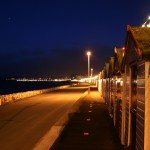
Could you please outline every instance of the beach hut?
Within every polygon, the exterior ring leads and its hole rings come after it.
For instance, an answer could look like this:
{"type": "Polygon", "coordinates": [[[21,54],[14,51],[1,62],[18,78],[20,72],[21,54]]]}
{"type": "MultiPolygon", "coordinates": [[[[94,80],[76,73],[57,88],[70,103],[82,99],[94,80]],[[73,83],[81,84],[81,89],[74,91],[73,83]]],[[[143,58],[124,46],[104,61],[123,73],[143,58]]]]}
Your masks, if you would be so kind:
{"type": "Polygon", "coordinates": [[[98,75],[98,83],[97,88],[98,86],[98,91],[100,92],[100,96],[103,96],[103,69],[98,75]]]}
{"type": "Polygon", "coordinates": [[[149,140],[150,134],[150,28],[144,27],[134,27],[128,26],[127,29],[127,33],[125,45],[125,51],[121,67],[123,72],[125,73],[125,92],[124,90],[125,96],[125,101],[126,105],[125,110],[125,147],[128,149],[145,150],[149,150],[150,138],[149,140]]]}
{"type": "Polygon", "coordinates": [[[113,77],[114,69],[114,57],[110,57],[109,62],[108,74],[109,82],[109,90],[107,91],[109,94],[109,106],[108,104],[110,116],[113,118],[114,116],[113,117],[114,112],[113,114],[114,110],[114,109],[113,105],[115,97],[114,92],[114,81],[113,77]]]}
{"type": "Polygon", "coordinates": [[[108,107],[109,103],[109,91],[108,93],[109,89],[109,82],[108,73],[109,67],[109,63],[105,63],[104,69],[103,72],[103,82],[102,86],[103,84],[102,90],[103,88],[103,97],[105,101],[105,102],[107,105],[108,107]]]}
{"type": "Polygon", "coordinates": [[[114,60],[113,78],[113,96],[114,94],[113,102],[114,112],[113,116],[114,125],[116,128],[120,138],[122,144],[124,145],[124,129],[125,111],[124,107],[125,108],[124,90],[124,73],[122,73],[121,65],[122,63],[124,52],[124,48],[115,48],[114,51],[115,51],[114,60]]]}

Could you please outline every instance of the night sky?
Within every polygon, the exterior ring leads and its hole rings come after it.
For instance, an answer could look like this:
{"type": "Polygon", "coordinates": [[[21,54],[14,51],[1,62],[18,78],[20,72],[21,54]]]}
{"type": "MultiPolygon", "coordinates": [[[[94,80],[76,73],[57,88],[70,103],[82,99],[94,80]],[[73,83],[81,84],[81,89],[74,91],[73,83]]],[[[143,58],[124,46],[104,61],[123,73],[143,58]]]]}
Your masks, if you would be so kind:
{"type": "Polygon", "coordinates": [[[74,73],[80,75],[87,75],[87,60],[86,51],[90,49],[92,53],[91,60],[91,66],[94,70],[94,74],[97,74],[108,60],[110,56],[113,56],[114,52],[114,47],[123,47],[125,42],[126,30],[127,25],[140,26],[145,22],[150,12],[150,0],[74,0],[5,0],[1,0],[0,5],[0,77],[62,77],[69,76],[74,73]]]}

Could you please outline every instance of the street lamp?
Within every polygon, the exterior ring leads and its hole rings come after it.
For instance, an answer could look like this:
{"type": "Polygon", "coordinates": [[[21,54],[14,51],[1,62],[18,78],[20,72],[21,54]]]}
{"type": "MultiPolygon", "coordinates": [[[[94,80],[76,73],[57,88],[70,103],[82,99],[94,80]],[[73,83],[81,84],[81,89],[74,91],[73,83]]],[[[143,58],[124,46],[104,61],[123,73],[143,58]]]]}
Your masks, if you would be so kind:
{"type": "Polygon", "coordinates": [[[150,15],[147,20],[142,26],[143,27],[150,27],[150,15]]]}
{"type": "Polygon", "coordinates": [[[88,60],[88,85],[89,83],[88,88],[88,95],[90,92],[90,78],[89,80],[90,76],[90,58],[91,52],[89,51],[87,52],[88,60]]]}

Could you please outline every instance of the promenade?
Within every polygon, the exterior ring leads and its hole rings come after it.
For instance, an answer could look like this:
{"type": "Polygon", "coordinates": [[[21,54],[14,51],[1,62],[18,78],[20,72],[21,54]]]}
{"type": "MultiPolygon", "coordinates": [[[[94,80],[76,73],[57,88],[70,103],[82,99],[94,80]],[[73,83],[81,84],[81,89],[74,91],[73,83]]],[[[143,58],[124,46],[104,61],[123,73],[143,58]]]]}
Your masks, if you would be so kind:
{"type": "Polygon", "coordinates": [[[84,93],[88,88],[83,86],[81,87],[68,87],[45,93],[30,97],[29,97],[0,106],[0,150],[34,150],[32,149],[39,150],[48,150],[50,147],[52,142],[49,138],[49,136],[54,138],[54,136],[57,137],[57,133],[63,128],[63,122],[58,121],[61,120],[65,121],[69,118],[63,116],[67,116],[68,112],[72,107],[84,93]],[[55,124],[59,122],[59,127],[55,124]]]}
{"type": "Polygon", "coordinates": [[[59,137],[52,147],[51,146],[50,150],[122,150],[123,148],[120,143],[119,139],[115,131],[115,129],[113,125],[113,122],[108,113],[108,111],[103,99],[100,97],[100,93],[93,87],[88,95],[83,98],[79,109],[78,112],[74,113],[75,114],[70,115],[70,119],[68,123],[59,137]]]}

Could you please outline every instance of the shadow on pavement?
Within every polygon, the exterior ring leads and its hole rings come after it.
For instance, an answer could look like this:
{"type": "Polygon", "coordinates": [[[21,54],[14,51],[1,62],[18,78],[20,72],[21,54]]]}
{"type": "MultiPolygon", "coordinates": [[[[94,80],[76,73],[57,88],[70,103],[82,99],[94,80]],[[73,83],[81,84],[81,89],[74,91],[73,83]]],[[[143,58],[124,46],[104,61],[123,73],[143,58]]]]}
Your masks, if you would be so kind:
{"type": "Polygon", "coordinates": [[[113,125],[113,122],[108,113],[107,107],[104,103],[103,99],[101,98],[99,93],[95,87],[91,87],[91,91],[89,95],[88,95],[83,98],[82,103],[79,109],[79,111],[73,114],[70,114],[70,118],[69,123],[68,123],[59,137],[52,147],[51,146],[50,150],[123,150],[123,148],[116,133],[115,129],[113,125]]]}

